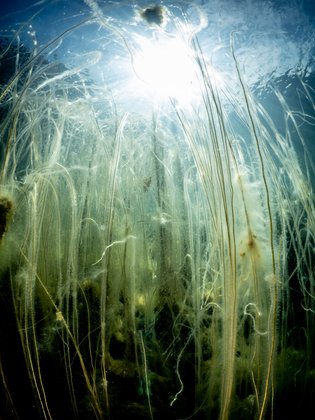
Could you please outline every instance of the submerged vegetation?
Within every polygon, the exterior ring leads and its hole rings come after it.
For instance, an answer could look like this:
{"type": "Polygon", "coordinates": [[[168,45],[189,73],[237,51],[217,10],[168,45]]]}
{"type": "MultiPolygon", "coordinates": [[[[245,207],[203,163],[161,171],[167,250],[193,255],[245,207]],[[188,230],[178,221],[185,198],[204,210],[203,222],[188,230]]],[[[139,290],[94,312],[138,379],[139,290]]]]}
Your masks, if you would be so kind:
{"type": "MultiPolygon", "coordinates": [[[[304,138],[304,126],[312,127],[314,115],[290,108],[282,92],[273,87],[271,95],[277,106],[277,120],[246,85],[239,65],[232,33],[229,58],[234,66],[233,82],[239,94],[220,83],[194,31],[187,38],[195,68],[196,85],[200,95],[199,104],[183,106],[174,98],[160,107],[153,102],[151,114],[119,108],[109,85],[101,91],[86,75],[86,69],[99,59],[97,51],[86,56],[86,62],[72,69],[43,57],[51,50],[56,50],[63,36],[71,36],[81,26],[97,24],[99,30],[109,31],[132,64],[133,49],[124,32],[113,28],[94,1],[87,1],[93,14],[44,46],[28,53],[20,44],[20,34],[1,44],[1,66],[11,73],[1,75],[0,111],[1,121],[0,226],[0,289],[1,293],[0,370],[2,381],[0,415],[6,418],[35,418],[160,419],[164,416],[200,419],[243,419],[282,418],[283,402],[296,414],[310,411],[315,388],[314,332],[315,302],[314,278],[315,214],[312,180],[314,169],[304,138]],[[304,150],[300,157],[297,153],[296,144],[304,150]]],[[[311,87],[297,77],[299,94],[314,113],[311,87]]],[[[160,23],[160,8],[151,6],[142,12],[149,22],[160,23]]],[[[181,34],[185,22],[176,17],[176,28],[181,34]]]]}

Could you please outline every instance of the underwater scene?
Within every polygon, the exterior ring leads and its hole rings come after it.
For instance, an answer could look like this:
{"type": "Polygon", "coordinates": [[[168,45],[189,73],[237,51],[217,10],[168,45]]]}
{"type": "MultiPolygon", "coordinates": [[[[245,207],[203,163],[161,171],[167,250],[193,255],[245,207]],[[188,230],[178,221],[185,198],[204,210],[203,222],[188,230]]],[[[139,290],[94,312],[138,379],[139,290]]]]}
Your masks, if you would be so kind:
{"type": "Polygon", "coordinates": [[[315,409],[315,6],[314,1],[207,0],[151,2],[118,0],[13,0],[0,5],[0,420],[103,419],[178,419],[213,420],[311,419],[315,409]]]}

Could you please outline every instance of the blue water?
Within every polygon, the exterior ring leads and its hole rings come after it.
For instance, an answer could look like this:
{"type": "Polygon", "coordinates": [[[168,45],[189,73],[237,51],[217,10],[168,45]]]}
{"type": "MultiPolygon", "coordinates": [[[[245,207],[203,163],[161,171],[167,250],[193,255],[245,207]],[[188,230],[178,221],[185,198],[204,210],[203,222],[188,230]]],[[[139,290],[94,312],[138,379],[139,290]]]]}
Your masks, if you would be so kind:
{"type": "MultiPolygon", "coordinates": [[[[235,53],[245,82],[257,96],[269,113],[275,117],[279,112],[278,125],[279,132],[284,129],[279,103],[271,90],[279,89],[291,110],[304,112],[306,119],[300,118],[300,128],[310,155],[315,156],[314,136],[315,68],[315,4],[314,0],[298,1],[279,1],[199,0],[197,1],[168,1],[162,2],[171,17],[167,19],[164,29],[170,36],[175,31],[177,22],[185,19],[198,34],[198,38],[204,55],[220,76],[228,91],[233,88],[234,63],[231,57],[231,34],[233,34],[235,53]],[[304,83],[307,87],[309,97],[302,93],[304,83]]],[[[134,76],[129,54],[120,35],[127,39],[133,54],[137,49],[135,41],[137,37],[152,38],[157,27],[152,28],[139,18],[139,11],[152,3],[141,1],[101,1],[97,3],[101,13],[109,27],[101,27],[99,22],[84,24],[75,29],[77,25],[93,16],[93,11],[84,0],[40,0],[14,0],[9,2],[1,2],[0,11],[0,39],[9,42],[17,36],[22,44],[31,52],[34,48],[50,61],[57,60],[70,69],[87,64],[84,70],[87,80],[103,89],[105,85],[113,92],[115,103],[129,109],[145,112],[148,108],[147,100],[129,80],[134,76]],[[53,39],[57,40],[45,48],[53,39]],[[60,37],[65,30],[65,35],[60,37]]],[[[6,62],[1,62],[1,74],[6,73],[6,62]]],[[[8,74],[0,83],[4,84],[13,76],[8,74]]],[[[236,96],[240,93],[236,90],[231,93],[236,96]]],[[[301,148],[297,142],[296,149],[301,148]]]]}
{"type": "MultiPolygon", "coordinates": [[[[199,38],[205,53],[211,55],[213,62],[224,70],[229,70],[224,56],[230,46],[230,33],[235,32],[235,43],[239,60],[243,63],[249,83],[263,83],[270,79],[297,70],[308,73],[314,71],[315,41],[315,3],[311,0],[303,1],[276,1],[201,0],[197,1],[166,1],[162,3],[172,12],[172,17],[185,15],[191,23],[197,25],[201,16],[206,20],[206,24],[199,34],[199,38]]],[[[27,44],[31,44],[33,40],[27,29],[30,23],[40,46],[44,45],[66,29],[91,15],[91,10],[83,0],[30,1],[14,0],[10,2],[1,2],[0,34],[11,34],[25,24],[23,41],[27,44]]],[[[125,31],[132,37],[134,33],[146,33],[147,28],[145,22],[137,22],[135,18],[139,9],[147,6],[150,2],[138,1],[102,1],[98,3],[104,16],[110,19],[114,26],[125,31]]],[[[100,29],[98,25],[90,25],[72,33],[71,40],[64,40],[65,46],[61,50],[64,54],[91,51],[94,47],[103,48],[102,42],[106,37],[105,31],[100,29]]],[[[106,49],[107,54],[115,54],[115,44],[109,45],[107,42],[106,49]]],[[[164,29],[171,31],[174,25],[171,18],[164,29]]]]}

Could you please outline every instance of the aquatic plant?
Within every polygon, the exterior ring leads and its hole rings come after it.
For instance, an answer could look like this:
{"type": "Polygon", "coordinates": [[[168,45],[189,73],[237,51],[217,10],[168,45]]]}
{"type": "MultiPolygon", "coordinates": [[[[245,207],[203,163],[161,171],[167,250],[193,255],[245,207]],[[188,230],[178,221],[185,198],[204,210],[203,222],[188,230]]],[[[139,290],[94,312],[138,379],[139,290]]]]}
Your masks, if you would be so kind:
{"type": "Polygon", "coordinates": [[[106,418],[161,418],[164,414],[180,418],[277,418],[283,397],[299,382],[305,408],[311,403],[314,372],[314,255],[315,215],[312,179],[315,170],[307,149],[303,125],[312,125],[314,105],[311,87],[302,79],[297,78],[299,94],[312,110],[292,109],[282,91],[271,85],[269,94],[277,104],[277,120],[245,81],[235,45],[238,34],[231,33],[229,57],[233,71],[224,82],[199,40],[206,19],[200,14],[200,25],[190,25],[186,13],[153,5],[139,11],[129,27],[106,14],[94,0],[85,0],[89,8],[86,16],[40,47],[35,41],[32,50],[21,54],[20,33],[15,33],[1,50],[1,61],[12,71],[1,86],[0,258],[1,294],[9,299],[1,311],[1,324],[10,319],[10,328],[1,328],[0,369],[7,405],[0,409],[18,419],[27,411],[35,418],[106,418]],[[104,74],[113,63],[98,49],[86,51],[71,67],[50,58],[79,30],[95,27],[117,46],[119,61],[129,68],[132,87],[138,86],[137,95],[148,88],[150,112],[137,108],[127,100],[121,102],[116,82],[100,85],[86,70],[104,66],[104,74]],[[144,37],[137,30],[142,18],[150,27],[152,53],[157,44],[178,41],[189,70],[185,86],[192,85],[193,102],[180,95],[157,92],[160,80],[148,78],[138,58],[143,56],[144,37]],[[19,344],[13,355],[23,368],[23,381],[30,402],[20,396],[22,392],[10,369],[11,351],[19,344]],[[164,14],[172,25],[172,35],[159,25],[164,14]],[[298,154],[296,144],[303,148],[302,159],[298,154]]]}

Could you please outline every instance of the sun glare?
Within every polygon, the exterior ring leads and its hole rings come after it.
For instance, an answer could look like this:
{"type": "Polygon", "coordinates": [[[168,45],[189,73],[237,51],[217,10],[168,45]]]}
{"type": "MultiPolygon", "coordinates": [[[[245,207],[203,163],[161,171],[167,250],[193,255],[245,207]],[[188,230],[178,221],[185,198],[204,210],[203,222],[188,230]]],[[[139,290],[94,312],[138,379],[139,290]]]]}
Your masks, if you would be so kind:
{"type": "Polygon", "coordinates": [[[175,38],[165,38],[156,40],[140,39],[140,52],[134,57],[134,68],[136,75],[148,88],[151,94],[161,100],[168,98],[172,98],[182,104],[190,102],[196,94],[196,88],[197,82],[196,75],[196,71],[193,53],[182,40],[175,38]]]}

